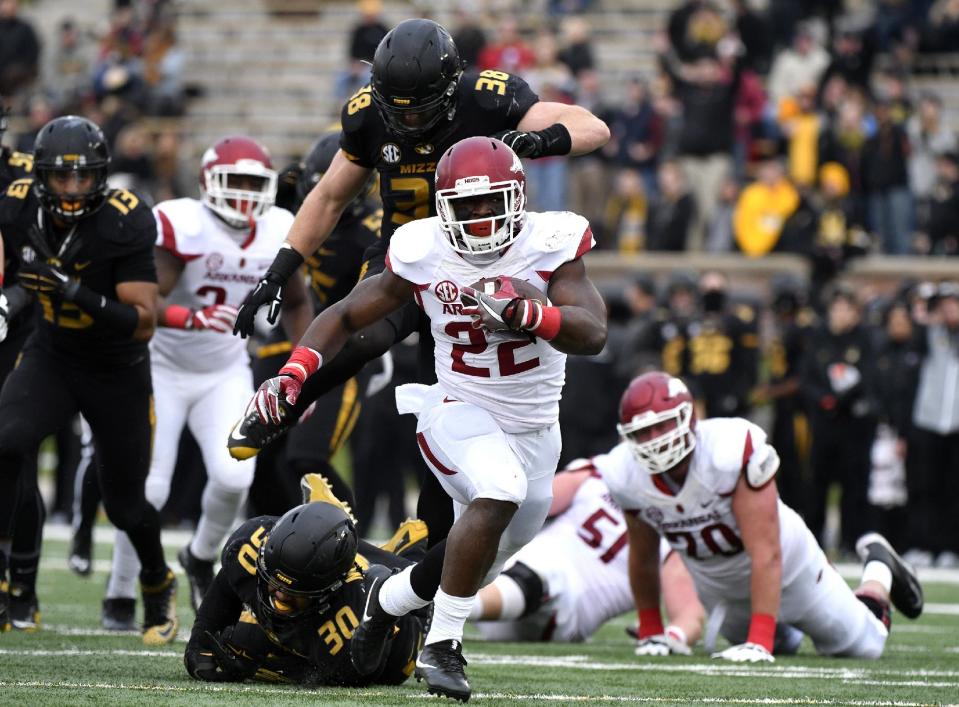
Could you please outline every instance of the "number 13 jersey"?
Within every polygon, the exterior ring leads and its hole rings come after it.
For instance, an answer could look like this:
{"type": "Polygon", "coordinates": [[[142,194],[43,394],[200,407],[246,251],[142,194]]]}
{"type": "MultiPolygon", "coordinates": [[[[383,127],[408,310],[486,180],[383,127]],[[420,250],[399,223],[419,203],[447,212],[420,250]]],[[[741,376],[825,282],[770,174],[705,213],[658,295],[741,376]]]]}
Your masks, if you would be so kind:
{"type": "MultiPolygon", "coordinates": [[[[282,244],[293,221],[293,215],[284,209],[273,207],[257,218],[248,230],[232,229],[219,219],[199,199],[181,198],[160,203],[154,209],[157,225],[156,246],[183,262],[183,270],[176,284],[165,298],[166,302],[196,310],[215,304],[226,304],[238,307],[263,276],[282,244]]],[[[245,340],[230,334],[210,330],[194,331],[162,327],[158,328],[151,342],[151,354],[157,360],[172,366],[195,372],[219,371],[248,360],[245,340]]]]}
{"type": "Polygon", "coordinates": [[[487,264],[472,263],[452,249],[437,216],[401,226],[393,236],[385,265],[395,274],[413,284],[417,303],[430,319],[434,341],[435,370],[440,387],[454,399],[473,404],[489,412],[506,433],[522,433],[546,427],[558,421],[558,405],[565,380],[565,355],[541,339],[508,331],[494,332],[474,327],[460,300],[461,288],[484,278],[507,276],[524,280],[545,292],[553,273],[565,263],[580,257],[595,245],[589,224],[582,216],[569,212],[528,212],[525,227],[501,257],[487,264]]]}

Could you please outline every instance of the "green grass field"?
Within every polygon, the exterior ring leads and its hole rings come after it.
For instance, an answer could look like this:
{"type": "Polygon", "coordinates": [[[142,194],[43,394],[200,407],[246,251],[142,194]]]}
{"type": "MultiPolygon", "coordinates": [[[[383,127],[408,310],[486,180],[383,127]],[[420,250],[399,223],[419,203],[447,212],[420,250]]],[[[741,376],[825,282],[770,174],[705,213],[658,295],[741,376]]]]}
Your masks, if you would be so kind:
{"type": "MultiPolygon", "coordinates": [[[[874,662],[819,658],[806,641],[799,657],[781,658],[774,664],[755,668],[712,661],[700,646],[692,658],[637,659],[623,628],[631,621],[627,615],[605,626],[591,643],[576,645],[494,644],[467,637],[466,653],[474,703],[499,705],[651,703],[669,705],[785,704],[916,705],[959,703],[959,583],[926,583],[927,614],[914,623],[896,616],[884,658],[874,662]]],[[[182,666],[182,651],[192,616],[185,591],[181,591],[181,619],[185,627],[176,644],[158,649],[145,649],[138,635],[107,634],[99,629],[99,607],[106,578],[104,568],[110,547],[101,543],[96,546],[97,570],[90,579],[77,578],[65,568],[66,543],[57,539],[46,541],[39,587],[44,630],[31,634],[13,632],[0,635],[0,705],[110,705],[285,704],[378,705],[410,704],[429,699],[423,687],[412,680],[399,688],[309,690],[276,685],[199,683],[190,679],[182,666]]],[[[167,546],[171,563],[177,545],[167,546]]]]}

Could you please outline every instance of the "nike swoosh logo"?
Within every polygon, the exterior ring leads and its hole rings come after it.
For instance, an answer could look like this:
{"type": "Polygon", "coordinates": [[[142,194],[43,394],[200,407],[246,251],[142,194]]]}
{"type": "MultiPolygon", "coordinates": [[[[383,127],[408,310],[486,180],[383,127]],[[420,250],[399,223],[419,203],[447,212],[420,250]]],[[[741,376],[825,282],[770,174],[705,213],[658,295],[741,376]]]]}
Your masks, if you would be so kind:
{"type": "Polygon", "coordinates": [[[245,442],[246,438],[241,434],[238,436],[239,429],[242,424],[242,421],[236,425],[231,432],[230,439],[236,441],[241,442],[245,442]]]}
{"type": "Polygon", "coordinates": [[[86,268],[90,265],[92,261],[89,260],[83,263],[75,263],[74,266],[75,271],[80,271],[86,268]]]}
{"type": "Polygon", "coordinates": [[[369,605],[373,595],[376,584],[381,580],[376,578],[371,585],[367,597],[364,607],[362,621],[366,622],[370,621],[372,617],[369,613],[369,605]]]}
{"type": "Polygon", "coordinates": [[[419,660],[416,661],[416,666],[419,668],[433,669],[437,669],[437,666],[432,665],[424,663],[419,660]]]}
{"type": "Polygon", "coordinates": [[[452,399],[447,396],[445,396],[442,402],[445,403],[456,402],[460,402],[456,399],[452,399]]]}

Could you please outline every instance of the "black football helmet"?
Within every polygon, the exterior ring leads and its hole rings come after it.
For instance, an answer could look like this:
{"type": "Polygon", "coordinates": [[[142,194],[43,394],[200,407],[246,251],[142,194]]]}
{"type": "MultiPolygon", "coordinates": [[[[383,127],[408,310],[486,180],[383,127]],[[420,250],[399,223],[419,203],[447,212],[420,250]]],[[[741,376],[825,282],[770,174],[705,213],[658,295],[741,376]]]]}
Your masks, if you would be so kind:
{"type": "Polygon", "coordinates": [[[282,642],[293,639],[303,625],[303,620],[324,613],[329,607],[329,596],[339,589],[354,566],[357,548],[357,534],[353,522],[341,508],[327,502],[315,502],[294,507],[279,519],[260,548],[257,565],[257,601],[254,613],[259,624],[282,642]]]}
{"type": "Polygon", "coordinates": [[[387,34],[379,44],[373,58],[371,87],[373,100],[389,129],[401,136],[414,139],[424,137],[440,124],[452,120],[456,109],[456,90],[462,67],[457,48],[450,35],[442,26],[428,19],[410,19],[402,22],[387,34]]]}
{"type": "Polygon", "coordinates": [[[34,147],[34,164],[35,172],[34,189],[43,209],[64,222],[76,222],[93,214],[102,206],[108,190],[107,175],[110,156],[108,145],[102,130],[92,122],[79,116],[63,116],[50,121],[37,134],[34,147]],[[82,177],[89,174],[93,177],[92,185],[85,192],[78,194],[58,194],[51,186],[51,180],[56,174],[75,173],[82,177]]]}

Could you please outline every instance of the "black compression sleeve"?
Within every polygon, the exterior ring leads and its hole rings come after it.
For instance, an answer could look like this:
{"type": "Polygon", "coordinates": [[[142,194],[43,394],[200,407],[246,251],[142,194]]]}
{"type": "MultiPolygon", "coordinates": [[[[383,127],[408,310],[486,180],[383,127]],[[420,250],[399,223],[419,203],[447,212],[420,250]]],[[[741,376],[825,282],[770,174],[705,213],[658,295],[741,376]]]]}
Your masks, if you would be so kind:
{"type": "Polygon", "coordinates": [[[234,624],[238,621],[243,609],[243,603],[230,586],[224,572],[220,571],[216,576],[197,612],[191,635],[191,639],[195,636],[201,640],[207,631],[214,634],[226,627],[234,624]]]}
{"type": "Polygon", "coordinates": [[[572,147],[572,140],[568,129],[561,123],[556,123],[543,130],[537,132],[543,139],[543,147],[539,157],[568,155],[571,151],[572,147]]]}
{"type": "Polygon", "coordinates": [[[94,291],[83,285],[79,285],[70,298],[78,307],[95,320],[108,326],[128,337],[132,336],[137,327],[139,320],[139,315],[137,310],[134,306],[110,299],[94,291]]]}

